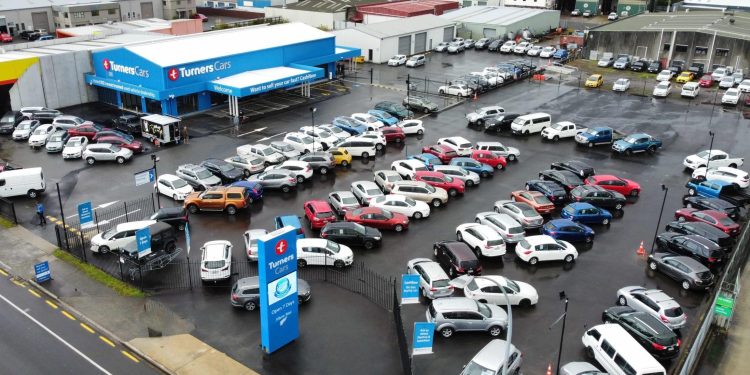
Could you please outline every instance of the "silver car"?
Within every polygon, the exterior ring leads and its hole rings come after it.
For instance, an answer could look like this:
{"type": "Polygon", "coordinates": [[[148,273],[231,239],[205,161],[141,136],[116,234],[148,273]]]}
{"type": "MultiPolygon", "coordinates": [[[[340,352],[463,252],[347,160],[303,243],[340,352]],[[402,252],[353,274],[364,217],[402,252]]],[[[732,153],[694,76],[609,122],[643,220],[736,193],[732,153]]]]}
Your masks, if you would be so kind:
{"type": "Polygon", "coordinates": [[[282,141],[274,141],[269,144],[270,147],[278,153],[282,155],[288,159],[292,159],[301,155],[301,153],[292,147],[292,145],[282,141]]]}
{"type": "Polygon", "coordinates": [[[384,195],[380,189],[374,182],[370,181],[356,181],[351,184],[351,190],[352,192],[363,206],[369,205],[369,201],[373,198],[384,195]]]}
{"type": "Polygon", "coordinates": [[[354,210],[361,207],[358,199],[352,192],[348,191],[333,191],[328,196],[328,201],[331,206],[339,215],[344,215],[348,211],[354,210]]]}
{"type": "Polygon", "coordinates": [[[82,158],[90,165],[103,161],[115,161],[119,164],[122,164],[131,159],[134,154],[131,150],[110,144],[104,143],[98,143],[96,144],[89,144],[86,149],[82,154],[82,158]]]}
{"type": "Polygon", "coordinates": [[[501,374],[506,362],[506,353],[507,355],[507,374],[519,375],[523,358],[523,354],[513,344],[501,339],[493,339],[478,352],[464,368],[460,375],[472,375],[501,374]]]}
{"type": "Polygon", "coordinates": [[[543,224],[543,219],[533,207],[524,202],[516,202],[509,200],[501,200],[494,203],[494,211],[498,213],[504,213],[510,216],[522,225],[524,229],[532,229],[541,227],[543,224]]]}
{"type": "Polygon", "coordinates": [[[263,171],[265,167],[264,163],[264,159],[256,156],[250,155],[242,156],[236,155],[224,159],[224,161],[242,170],[245,177],[248,177],[253,174],[258,173],[263,171]]]}
{"type": "Polygon", "coordinates": [[[671,329],[676,330],[685,326],[687,320],[687,316],[683,311],[680,305],[672,298],[662,291],[657,289],[649,289],[639,286],[629,286],[621,288],[617,292],[617,304],[621,306],[629,306],[636,310],[648,313],[661,321],[671,329]]]}
{"type": "Polygon", "coordinates": [[[329,152],[312,152],[300,156],[296,159],[302,161],[309,163],[313,170],[323,175],[328,173],[332,169],[335,167],[336,163],[331,153],[329,152]]]}
{"type": "Polygon", "coordinates": [[[265,229],[250,229],[245,232],[243,236],[245,244],[247,256],[248,260],[257,261],[258,259],[258,239],[264,236],[269,232],[265,229]]]}
{"type": "Polygon", "coordinates": [[[297,186],[297,177],[294,172],[286,169],[272,169],[252,176],[248,178],[248,181],[255,181],[261,184],[264,189],[279,189],[283,192],[288,192],[297,186]]]}
{"type": "Polygon", "coordinates": [[[560,375],[608,375],[604,372],[601,372],[598,368],[591,364],[587,362],[570,362],[560,367],[560,375]]]}
{"type": "Polygon", "coordinates": [[[175,174],[187,182],[196,190],[204,190],[208,187],[217,186],[221,184],[221,179],[210,172],[209,170],[202,166],[193,164],[185,164],[178,166],[175,174]]]}
{"type": "Polygon", "coordinates": [[[455,332],[462,331],[487,331],[492,337],[497,337],[506,329],[508,320],[506,312],[498,306],[482,303],[466,297],[448,297],[433,300],[428,308],[426,312],[426,321],[435,323],[435,330],[445,338],[450,338],[455,332]]]}
{"type": "Polygon", "coordinates": [[[58,130],[51,134],[45,146],[46,151],[49,153],[57,152],[61,152],[65,146],[65,144],[69,138],[69,136],[66,130],[58,130]]]}
{"type": "MultiPolygon", "coordinates": [[[[230,302],[233,307],[241,307],[249,311],[253,311],[260,305],[260,292],[259,277],[255,276],[240,279],[233,285],[230,295],[230,302]]],[[[299,303],[301,304],[310,300],[311,296],[311,290],[309,285],[304,279],[297,279],[297,290],[299,303]]]]}
{"type": "Polygon", "coordinates": [[[487,211],[489,212],[481,212],[476,215],[474,222],[488,226],[500,234],[504,241],[508,243],[516,243],[524,239],[525,233],[523,226],[510,216],[506,214],[493,212],[487,211]]]}
{"type": "Polygon", "coordinates": [[[436,262],[430,259],[424,258],[415,258],[407,262],[407,274],[415,274],[420,276],[420,287],[421,293],[425,298],[434,299],[441,297],[447,297],[452,295],[454,290],[450,283],[450,279],[441,266],[436,262]]]}
{"type": "Polygon", "coordinates": [[[374,172],[374,181],[385,193],[389,193],[395,182],[400,181],[404,181],[401,175],[394,171],[390,170],[379,170],[374,172]]]}
{"type": "Polygon", "coordinates": [[[696,289],[703,290],[707,289],[714,284],[714,277],[710,270],[705,266],[691,257],[675,255],[667,252],[657,252],[649,256],[648,261],[649,268],[653,271],[659,271],[679,282],[681,286],[684,290],[696,289]]]}
{"type": "Polygon", "coordinates": [[[459,166],[447,165],[434,165],[432,169],[436,172],[440,172],[446,175],[463,181],[466,187],[471,187],[477,185],[481,182],[480,176],[476,173],[465,169],[459,166]]]}

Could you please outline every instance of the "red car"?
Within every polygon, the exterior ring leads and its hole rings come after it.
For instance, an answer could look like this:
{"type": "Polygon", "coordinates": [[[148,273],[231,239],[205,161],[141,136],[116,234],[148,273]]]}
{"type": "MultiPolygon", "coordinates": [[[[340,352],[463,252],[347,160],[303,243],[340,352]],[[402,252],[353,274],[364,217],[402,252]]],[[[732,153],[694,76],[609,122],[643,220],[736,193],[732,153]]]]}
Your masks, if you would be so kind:
{"type": "Polygon", "coordinates": [[[511,192],[511,200],[519,202],[524,202],[533,207],[540,215],[550,214],[555,211],[555,206],[545,195],[540,192],[534,191],[519,190],[511,192]]]}
{"type": "Polygon", "coordinates": [[[684,208],[676,211],[675,214],[675,218],[679,221],[701,222],[706,223],[722,231],[731,236],[737,236],[740,232],[740,226],[724,213],[716,210],[700,210],[693,208],[684,208]]]}
{"type": "Polygon", "coordinates": [[[13,37],[9,34],[5,33],[0,33],[0,42],[7,43],[9,43],[13,41],[13,37]]]}
{"type": "Polygon", "coordinates": [[[699,83],[698,81],[700,87],[709,88],[713,86],[714,82],[712,77],[711,72],[707,72],[700,78],[699,83]]]}
{"type": "Polygon", "coordinates": [[[105,128],[99,125],[93,124],[87,124],[83,125],[79,125],[72,128],[68,130],[69,137],[80,136],[84,136],[90,141],[95,137],[98,132],[105,130],[110,130],[107,128],[105,128]]]}
{"type": "Polygon", "coordinates": [[[422,153],[426,153],[431,154],[439,158],[443,164],[449,164],[452,159],[458,156],[455,150],[446,146],[442,145],[434,145],[430,146],[426,146],[422,148],[422,153]]]}
{"type": "Polygon", "coordinates": [[[207,22],[208,21],[208,17],[203,14],[199,13],[196,13],[191,16],[192,19],[199,19],[203,22],[207,22]]]}
{"type": "Polygon", "coordinates": [[[626,196],[637,197],[641,189],[639,184],[631,180],[622,178],[612,175],[595,175],[587,178],[584,181],[586,185],[596,185],[606,189],[618,192],[626,196]]]}
{"type": "Polygon", "coordinates": [[[138,153],[143,152],[143,148],[142,143],[131,138],[127,138],[115,135],[107,135],[105,136],[97,137],[96,143],[106,143],[118,146],[129,149],[133,151],[133,153],[138,153]]]}
{"type": "Polygon", "coordinates": [[[400,143],[404,141],[406,137],[403,129],[393,126],[391,127],[384,127],[378,130],[385,136],[386,142],[391,142],[400,143]]]}
{"type": "Polygon", "coordinates": [[[488,165],[499,170],[501,170],[507,166],[507,162],[505,157],[496,154],[490,151],[482,150],[476,150],[472,152],[471,158],[480,162],[488,165]]]}
{"type": "Polygon", "coordinates": [[[414,180],[418,181],[422,181],[434,187],[442,188],[448,192],[449,196],[453,197],[459,194],[464,194],[465,190],[465,183],[461,180],[447,176],[441,172],[429,171],[416,171],[415,174],[414,180]]]}
{"type": "Polygon", "coordinates": [[[346,212],[345,217],[346,221],[358,223],[367,226],[379,229],[388,229],[400,232],[408,228],[409,220],[406,216],[398,213],[395,213],[375,207],[365,207],[355,210],[346,212]]]}
{"type": "Polygon", "coordinates": [[[322,200],[311,200],[304,203],[304,207],[305,215],[310,224],[310,228],[314,230],[320,229],[328,223],[336,221],[337,217],[329,203],[322,200]]]}

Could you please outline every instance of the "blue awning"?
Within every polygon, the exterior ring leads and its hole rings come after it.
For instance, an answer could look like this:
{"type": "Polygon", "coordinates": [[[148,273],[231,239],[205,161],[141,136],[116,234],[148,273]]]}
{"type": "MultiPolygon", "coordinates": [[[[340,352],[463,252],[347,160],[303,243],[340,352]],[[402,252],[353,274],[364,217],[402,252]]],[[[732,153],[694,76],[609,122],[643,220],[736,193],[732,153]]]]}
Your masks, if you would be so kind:
{"type": "Polygon", "coordinates": [[[295,64],[293,66],[264,69],[249,71],[212,81],[208,85],[207,89],[214,92],[240,97],[259,94],[277,89],[299,85],[306,82],[310,82],[323,77],[324,73],[323,69],[295,64]]]}

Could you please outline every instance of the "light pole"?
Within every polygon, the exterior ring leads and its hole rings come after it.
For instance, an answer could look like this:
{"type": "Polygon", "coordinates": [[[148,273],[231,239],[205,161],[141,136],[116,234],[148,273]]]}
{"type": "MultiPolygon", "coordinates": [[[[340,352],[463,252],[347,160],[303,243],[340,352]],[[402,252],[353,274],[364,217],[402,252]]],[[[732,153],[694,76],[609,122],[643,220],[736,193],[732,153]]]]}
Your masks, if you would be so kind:
{"type": "Polygon", "coordinates": [[[508,365],[508,359],[510,355],[510,347],[512,336],[512,312],[511,305],[504,287],[500,283],[495,280],[488,277],[483,277],[484,279],[489,281],[495,284],[499,288],[503,295],[506,301],[506,305],[508,318],[507,326],[506,343],[506,348],[501,375],[507,375],[508,365]]]}
{"type": "Polygon", "coordinates": [[[566,324],[566,320],[568,308],[568,304],[569,300],[566,295],[564,291],[559,292],[559,297],[562,301],[564,298],[564,313],[562,317],[563,319],[562,328],[559,345],[557,363],[556,370],[556,374],[560,374],[561,353],[563,345],[564,335],[566,324]]]}
{"type": "Polygon", "coordinates": [[[709,152],[707,157],[706,170],[706,179],[708,174],[708,169],[709,165],[712,155],[712,147],[714,139],[715,134],[713,131],[709,131],[709,135],[711,139],[709,148],[709,152]]]}
{"type": "Polygon", "coordinates": [[[315,150],[316,146],[315,142],[316,142],[317,135],[316,131],[314,117],[317,110],[317,108],[315,107],[311,107],[309,108],[311,115],[311,121],[313,136],[313,153],[315,150]]]}
{"type": "Polygon", "coordinates": [[[406,84],[407,88],[407,101],[406,99],[407,105],[407,118],[410,118],[411,113],[410,106],[410,74],[407,74],[406,84]]]}
{"type": "Polygon", "coordinates": [[[653,254],[655,250],[655,244],[657,236],[659,231],[660,223],[662,217],[665,204],[668,193],[668,188],[665,184],[661,184],[661,188],[664,193],[663,200],[657,224],[652,243],[651,254],[653,254]]]}
{"type": "Polygon", "coordinates": [[[157,205],[160,209],[161,208],[160,201],[160,195],[158,189],[158,179],[157,162],[159,161],[159,157],[154,154],[151,154],[150,157],[153,162],[154,176],[155,182],[157,186],[156,192],[157,200],[157,205]]]}

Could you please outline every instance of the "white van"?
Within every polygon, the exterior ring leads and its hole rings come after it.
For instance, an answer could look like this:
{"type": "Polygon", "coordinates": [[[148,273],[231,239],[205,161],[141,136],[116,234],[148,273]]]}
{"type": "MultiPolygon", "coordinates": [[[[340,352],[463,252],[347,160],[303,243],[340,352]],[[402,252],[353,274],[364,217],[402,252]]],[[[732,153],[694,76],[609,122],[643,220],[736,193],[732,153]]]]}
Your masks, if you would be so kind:
{"type": "Polygon", "coordinates": [[[8,197],[26,195],[30,198],[34,199],[41,193],[45,191],[46,187],[43,172],[40,166],[35,168],[27,168],[0,172],[0,197],[8,197]]]}
{"type": "Polygon", "coordinates": [[[351,139],[346,139],[338,143],[333,147],[339,147],[344,148],[353,156],[361,157],[366,159],[372,156],[376,155],[377,140],[373,139],[365,138],[349,138],[351,139]]]}
{"type": "Polygon", "coordinates": [[[551,125],[551,115],[544,113],[535,113],[517,117],[511,124],[511,129],[514,134],[522,134],[527,135],[533,133],[539,133],[545,128],[551,125]]]}
{"type": "Polygon", "coordinates": [[[608,374],[613,375],[666,375],[666,369],[626,331],[618,324],[602,324],[591,328],[585,332],[582,338],[582,342],[588,355],[596,359],[608,374]]]}

